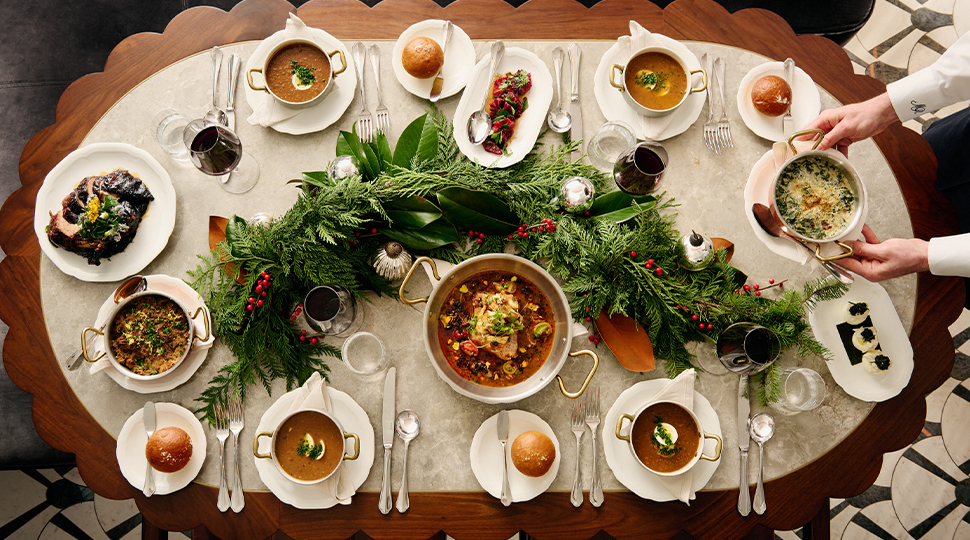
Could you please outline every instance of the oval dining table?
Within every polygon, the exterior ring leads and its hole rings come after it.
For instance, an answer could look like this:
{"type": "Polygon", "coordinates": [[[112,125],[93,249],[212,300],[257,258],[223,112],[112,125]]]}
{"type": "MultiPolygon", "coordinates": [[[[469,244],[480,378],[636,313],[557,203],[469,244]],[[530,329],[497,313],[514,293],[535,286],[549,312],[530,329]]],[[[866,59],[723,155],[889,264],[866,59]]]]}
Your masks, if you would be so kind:
{"type": "MultiPolygon", "coordinates": [[[[458,0],[444,8],[425,0],[384,0],[371,9],[358,0],[312,0],[298,9],[283,0],[244,0],[229,12],[209,7],[192,8],[175,17],[162,34],[144,33],[127,38],[112,51],[103,72],[84,76],[66,90],[58,105],[55,124],[36,134],[25,147],[20,162],[21,187],[0,210],[0,245],[7,256],[0,264],[0,278],[5,285],[0,317],[11,327],[2,351],[6,370],[16,384],[33,395],[33,418],[37,431],[51,446],[75,454],[82,479],[99,495],[114,499],[134,498],[145,519],[166,530],[188,530],[202,525],[219,538],[267,538],[279,530],[293,538],[345,539],[360,531],[373,538],[424,539],[443,531],[457,538],[504,539],[522,530],[537,538],[587,539],[602,531],[616,538],[667,539],[684,532],[696,538],[743,538],[756,524],[783,531],[798,528],[827,508],[828,498],[858,495],[876,480],[884,454],[911,444],[923,425],[926,410],[924,396],[943,383],[953,367],[954,351],[948,328],[963,308],[963,280],[919,274],[910,337],[917,365],[908,384],[895,398],[876,404],[854,430],[822,456],[765,484],[768,511],[763,515],[739,516],[737,488],[699,492],[691,504],[647,501],[628,491],[608,491],[604,506],[573,508],[568,491],[550,492],[531,502],[505,507],[484,491],[412,492],[408,514],[379,514],[377,491],[358,492],[351,505],[322,510],[300,510],[280,502],[271,492],[249,492],[243,513],[220,513],[215,506],[216,487],[197,483],[168,496],[146,498],[122,476],[115,458],[115,438],[88,412],[64,376],[51,344],[42,301],[40,270],[42,253],[32,227],[36,194],[50,169],[77,147],[108,110],[149,77],[184,58],[219,45],[259,40],[281,30],[289,12],[295,12],[309,26],[323,28],[340,40],[392,40],[413,23],[426,19],[450,19],[474,40],[611,40],[628,33],[630,19],[671,38],[731,46],[778,60],[789,57],[841,104],[865,100],[883,91],[883,83],[856,73],[841,47],[819,36],[796,36],[782,18],[766,10],[750,9],[731,14],[711,0],[677,0],[664,9],[642,0],[605,0],[588,9],[574,0],[531,0],[516,8],[500,0],[458,0]]],[[[955,233],[956,219],[946,200],[932,187],[937,163],[927,142],[898,123],[873,139],[898,183],[915,237],[925,238],[955,233]]]]}

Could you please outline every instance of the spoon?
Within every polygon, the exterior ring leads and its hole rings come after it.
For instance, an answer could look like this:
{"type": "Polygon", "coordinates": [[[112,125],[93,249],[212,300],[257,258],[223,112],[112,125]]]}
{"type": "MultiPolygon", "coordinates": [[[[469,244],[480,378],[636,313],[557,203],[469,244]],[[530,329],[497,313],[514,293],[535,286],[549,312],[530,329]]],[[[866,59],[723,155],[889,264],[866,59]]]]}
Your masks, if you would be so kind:
{"type": "Polygon", "coordinates": [[[407,457],[409,442],[418,436],[420,429],[420,424],[418,416],[413,410],[404,410],[398,415],[396,425],[396,433],[404,442],[404,463],[403,476],[401,485],[396,502],[396,507],[399,512],[403,513],[407,511],[409,507],[407,463],[407,457]]]}
{"type": "Polygon", "coordinates": [[[227,113],[217,105],[218,91],[218,81],[222,60],[223,54],[217,45],[212,48],[213,68],[213,102],[212,107],[205,114],[204,119],[208,122],[214,124],[220,124],[224,126],[228,126],[228,122],[227,113]]]}
{"type": "Polygon", "coordinates": [[[505,48],[504,43],[500,41],[494,41],[491,47],[491,58],[489,71],[487,75],[488,84],[485,96],[483,100],[481,109],[470,115],[467,126],[469,141],[476,145],[481,144],[487,137],[491,131],[492,125],[492,121],[490,116],[487,111],[487,106],[491,91],[492,83],[496,70],[504,54],[505,48]]]}
{"type": "Polygon", "coordinates": [[[572,125],[572,121],[570,113],[562,108],[562,69],[564,58],[564,53],[561,47],[556,46],[552,51],[554,67],[556,73],[557,85],[556,91],[558,99],[554,108],[549,111],[547,118],[547,123],[554,132],[561,133],[568,131],[572,125]]]}
{"type": "MultiPolygon", "coordinates": [[[[136,293],[141,292],[147,289],[147,279],[140,275],[136,275],[127,279],[118,286],[113,295],[113,300],[115,304],[119,304],[124,299],[136,293]]],[[[66,366],[68,370],[72,371],[76,369],[81,365],[83,358],[83,351],[79,347],[72,355],[67,362],[66,366]]],[[[100,327],[99,331],[103,332],[106,326],[107,322],[100,327]]]]}
{"type": "Polygon", "coordinates": [[[766,509],[766,504],[763,483],[764,443],[773,437],[775,426],[773,418],[768,413],[759,413],[751,419],[749,427],[749,432],[751,439],[758,443],[760,464],[757,485],[753,503],[753,509],[759,515],[763,514],[766,509]]]}
{"type": "MultiPolygon", "coordinates": [[[[786,238],[801,246],[811,254],[813,259],[818,260],[813,250],[800,240],[789,233],[786,227],[779,222],[772,214],[770,209],[765,204],[755,203],[752,208],[755,219],[764,231],[775,238],[786,238]]],[[[854,278],[849,274],[831,262],[817,261],[837,279],[843,283],[850,284],[854,283],[854,278]]]]}

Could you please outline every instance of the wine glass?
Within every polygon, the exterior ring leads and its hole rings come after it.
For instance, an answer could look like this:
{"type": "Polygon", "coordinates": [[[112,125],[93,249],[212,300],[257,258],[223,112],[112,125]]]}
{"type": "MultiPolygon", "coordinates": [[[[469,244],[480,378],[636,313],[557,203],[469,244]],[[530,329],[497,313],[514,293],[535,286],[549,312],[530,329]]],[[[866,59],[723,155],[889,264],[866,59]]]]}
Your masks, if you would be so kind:
{"type": "Polygon", "coordinates": [[[750,375],[765,370],[778,358],[781,348],[778,338],[771,330],[750,322],[740,322],[727,327],[719,336],[716,345],[716,352],[723,366],[730,371],[742,375],[750,375]]]}
{"type": "Polygon", "coordinates": [[[220,177],[222,189],[232,193],[243,193],[253,188],[259,178],[259,167],[257,161],[249,154],[243,152],[242,144],[237,135],[221,124],[212,123],[203,119],[191,121],[184,129],[183,140],[189,151],[189,159],[199,170],[208,175],[220,177]]]}
{"type": "Polygon", "coordinates": [[[613,177],[619,189],[631,195],[646,195],[656,189],[668,165],[668,155],[664,147],[656,141],[648,140],[631,147],[617,157],[613,167],[613,177]]]}

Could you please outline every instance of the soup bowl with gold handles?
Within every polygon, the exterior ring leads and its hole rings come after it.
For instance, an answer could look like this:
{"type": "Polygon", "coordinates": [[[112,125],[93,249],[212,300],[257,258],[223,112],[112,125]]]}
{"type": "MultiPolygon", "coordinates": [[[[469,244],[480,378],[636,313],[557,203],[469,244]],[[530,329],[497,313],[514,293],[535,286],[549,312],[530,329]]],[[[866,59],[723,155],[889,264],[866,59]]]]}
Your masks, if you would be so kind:
{"type": "Polygon", "coordinates": [[[654,401],[644,405],[633,415],[622,413],[618,417],[615,429],[615,437],[628,443],[631,452],[640,464],[649,471],[660,476],[674,476],[682,474],[689,470],[701,460],[710,461],[716,461],[720,458],[722,446],[722,440],[718,435],[705,432],[698,417],[688,408],[679,403],[672,401],[654,401]],[[650,408],[661,404],[668,404],[673,405],[686,412],[693,422],[693,426],[681,426],[668,435],[674,444],[685,437],[692,437],[697,439],[697,448],[689,461],[676,470],[663,472],[650,466],[642,460],[640,455],[637,451],[640,445],[653,445],[659,428],[651,414],[645,414],[650,408]],[[716,446],[713,455],[704,454],[706,439],[712,439],[716,441],[716,446]],[[623,434],[624,421],[629,421],[631,425],[628,434],[623,434]]]}
{"type": "MultiPolygon", "coordinates": [[[[324,51],[320,46],[309,40],[297,38],[292,38],[283,41],[274,47],[266,57],[262,67],[247,69],[247,82],[250,88],[255,91],[267,91],[273,98],[290,107],[299,109],[312,107],[324,99],[334,89],[334,80],[336,76],[346,70],[347,66],[346,58],[343,50],[339,49],[329,52],[324,51]],[[276,93],[270,86],[268,79],[271,62],[279,52],[290,45],[305,45],[321,53],[326,60],[328,72],[326,73],[327,83],[319,94],[305,101],[294,101],[285,99],[276,93]],[[258,73],[262,76],[263,86],[258,85],[254,80],[253,74],[258,73]],[[333,58],[336,54],[339,58],[341,66],[337,69],[333,68],[333,58]]],[[[316,72],[316,76],[324,75],[316,72]]]]}
{"type": "Polygon", "coordinates": [[[704,69],[689,70],[683,58],[671,49],[660,46],[648,46],[633,53],[625,65],[613,64],[610,70],[610,84],[621,92],[629,105],[637,112],[645,116],[658,117],[670,114],[684,103],[690,94],[706,90],[708,83],[708,75],[704,69]],[[636,60],[648,53],[658,53],[666,56],[673,60],[672,65],[675,70],[686,77],[686,87],[680,90],[667,87],[662,81],[658,80],[658,73],[650,70],[638,70],[637,74],[632,74],[633,78],[652,75],[652,87],[644,90],[634,88],[631,93],[630,81],[631,69],[635,69],[636,60]],[[651,107],[649,103],[641,102],[654,97],[661,98],[669,93],[682,92],[680,99],[673,104],[663,108],[651,107]],[[694,85],[694,77],[697,73],[701,75],[699,87],[694,85]],[[617,82],[617,73],[621,78],[617,82]],[[639,101],[636,96],[641,96],[639,101]]]}
{"type": "MultiPolygon", "coordinates": [[[[302,409],[290,413],[280,421],[276,429],[271,432],[258,432],[253,439],[253,454],[256,459],[271,459],[282,476],[294,483],[304,485],[310,485],[319,483],[329,478],[343,465],[344,461],[356,460],[360,454],[360,439],[357,434],[345,431],[339,421],[332,415],[317,409],[302,409]],[[328,426],[325,430],[331,432],[334,436],[328,441],[320,439],[313,441],[322,445],[322,451],[319,459],[329,460],[328,470],[318,478],[306,479],[298,479],[288,472],[281,460],[287,460],[287,454],[282,456],[277,446],[278,437],[285,432],[286,425],[292,418],[301,413],[307,413],[318,415],[321,421],[328,426]],[[270,451],[266,453],[259,451],[259,440],[265,437],[270,437],[270,451]],[[345,452],[345,439],[353,439],[353,453],[345,452]],[[339,456],[335,461],[333,456],[339,456]]],[[[296,449],[286,449],[291,452],[296,449]]]]}
{"type": "Polygon", "coordinates": [[[427,257],[417,258],[401,284],[399,296],[402,302],[408,305],[426,303],[423,319],[424,340],[428,356],[440,378],[461,395],[486,403],[513,403],[537,393],[554,380],[558,381],[560,390],[564,396],[574,399],[582,395],[588,386],[599,365],[598,355],[589,350],[570,352],[570,345],[573,336],[572,321],[567,299],[556,281],[541,267],[525,258],[506,254],[488,254],[472,257],[451,268],[443,277],[439,275],[435,261],[427,257]],[[485,386],[464,378],[452,367],[442,351],[438,339],[439,316],[452,290],[474,275],[489,271],[508,272],[526,280],[536,286],[545,296],[554,314],[553,341],[548,355],[539,370],[523,381],[504,387],[485,386]],[[563,379],[559,374],[570,357],[587,356],[591,357],[593,364],[578,391],[567,391],[563,379]],[[414,272],[423,263],[429,263],[436,281],[429,297],[410,299],[405,296],[405,290],[413,278],[414,272]]]}
{"type": "Polygon", "coordinates": [[[788,145],[793,155],[784,162],[777,170],[770,189],[770,209],[773,216],[782,226],[782,230],[798,241],[815,244],[815,256],[819,261],[828,262],[851,257],[854,253],[852,247],[844,242],[853,233],[858,233],[867,216],[867,191],[857,172],[845,156],[833,149],[822,151],[816,149],[824,136],[824,131],[820,129],[813,129],[796,132],[788,138],[788,145]],[[851,199],[850,209],[844,217],[843,225],[830,231],[823,235],[799,229],[790,219],[786,219],[779,207],[778,197],[785,187],[783,180],[796,173],[800,170],[810,178],[836,173],[845,178],[848,188],[841,194],[837,194],[838,200],[851,199]],[[798,150],[794,144],[794,139],[809,134],[815,135],[814,141],[810,150],[798,150]],[[833,243],[840,248],[839,253],[832,255],[824,255],[823,248],[833,243]]]}
{"type": "Polygon", "coordinates": [[[208,341],[211,335],[210,330],[210,317],[205,307],[201,306],[191,315],[185,305],[173,296],[160,291],[147,290],[133,294],[117,304],[109,314],[104,325],[100,328],[88,327],[84,328],[81,333],[81,346],[83,357],[87,362],[94,363],[104,358],[108,359],[112,366],[129,379],[145,381],[159,379],[175,370],[195,348],[197,343],[208,341]],[[118,358],[119,351],[115,351],[111,344],[114,337],[114,324],[115,320],[127,306],[136,300],[145,297],[161,297],[172,301],[178,306],[185,319],[188,329],[187,345],[176,362],[163,371],[152,375],[142,375],[134,372],[124,365],[123,360],[118,358]],[[93,357],[87,353],[91,344],[87,340],[89,333],[102,336],[104,340],[104,351],[93,357]],[[206,333],[201,337],[196,330],[193,321],[201,315],[206,333]]]}

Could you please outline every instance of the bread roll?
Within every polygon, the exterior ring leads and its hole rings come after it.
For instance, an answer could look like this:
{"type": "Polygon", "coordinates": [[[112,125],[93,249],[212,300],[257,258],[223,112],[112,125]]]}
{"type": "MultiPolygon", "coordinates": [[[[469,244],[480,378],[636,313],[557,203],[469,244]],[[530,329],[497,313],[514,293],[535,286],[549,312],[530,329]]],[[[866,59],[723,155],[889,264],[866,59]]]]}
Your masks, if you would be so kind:
{"type": "Polygon", "coordinates": [[[444,54],[438,43],[428,37],[416,37],[407,43],[402,54],[402,62],[407,73],[416,78],[427,79],[435,76],[440,70],[444,62],[444,54]]]}
{"type": "Polygon", "coordinates": [[[538,431],[527,431],[518,436],[511,445],[511,460],[518,471],[527,476],[534,477],[540,477],[547,473],[555,460],[556,456],[555,445],[547,435],[538,431]]]}
{"type": "Polygon", "coordinates": [[[155,431],[149,439],[146,448],[146,457],[150,465],[159,472],[172,473],[181,470],[188,462],[192,454],[192,445],[191,438],[183,429],[176,427],[165,427],[155,431]]]}
{"type": "Polygon", "coordinates": [[[752,88],[751,97],[753,105],[758,112],[767,116],[776,117],[785,113],[790,107],[792,100],[792,90],[788,83],[782,78],[774,75],[768,75],[757,80],[752,88]]]}

